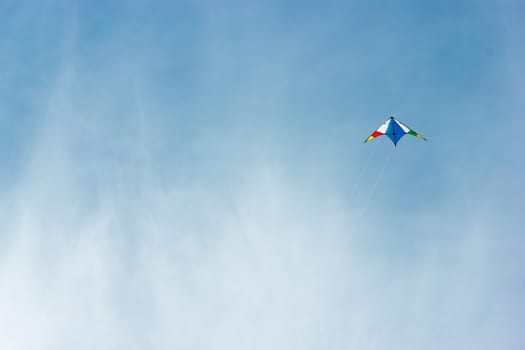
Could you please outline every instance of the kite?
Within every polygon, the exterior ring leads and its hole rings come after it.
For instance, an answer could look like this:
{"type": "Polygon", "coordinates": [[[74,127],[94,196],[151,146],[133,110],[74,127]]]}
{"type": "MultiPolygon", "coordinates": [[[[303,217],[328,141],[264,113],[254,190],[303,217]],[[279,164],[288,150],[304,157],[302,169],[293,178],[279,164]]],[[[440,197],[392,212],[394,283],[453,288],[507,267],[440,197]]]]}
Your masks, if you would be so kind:
{"type": "Polygon", "coordinates": [[[390,117],[376,130],[364,141],[365,143],[383,135],[387,135],[396,146],[399,141],[405,134],[409,134],[423,140],[428,141],[422,135],[416,132],[398,120],[393,117],[390,117]]]}

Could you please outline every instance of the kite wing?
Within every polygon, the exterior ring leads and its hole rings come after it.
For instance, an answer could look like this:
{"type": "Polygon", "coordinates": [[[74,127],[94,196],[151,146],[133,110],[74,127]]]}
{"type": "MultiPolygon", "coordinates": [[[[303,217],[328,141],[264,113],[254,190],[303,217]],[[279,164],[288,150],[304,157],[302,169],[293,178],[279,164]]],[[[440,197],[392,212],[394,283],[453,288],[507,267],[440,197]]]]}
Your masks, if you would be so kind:
{"type": "Polygon", "coordinates": [[[427,141],[427,139],[420,134],[416,132],[405,124],[401,122],[396,119],[393,119],[407,134],[411,135],[423,140],[427,141]]]}
{"type": "Polygon", "coordinates": [[[364,141],[365,143],[372,140],[377,137],[385,135],[390,123],[391,119],[390,118],[385,122],[376,130],[364,141]]]}
{"type": "Polygon", "coordinates": [[[383,135],[387,135],[396,146],[399,141],[405,134],[409,134],[416,137],[426,141],[424,137],[393,117],[390,117],[376,130],[364,141],[365,143],[383,135]]]}

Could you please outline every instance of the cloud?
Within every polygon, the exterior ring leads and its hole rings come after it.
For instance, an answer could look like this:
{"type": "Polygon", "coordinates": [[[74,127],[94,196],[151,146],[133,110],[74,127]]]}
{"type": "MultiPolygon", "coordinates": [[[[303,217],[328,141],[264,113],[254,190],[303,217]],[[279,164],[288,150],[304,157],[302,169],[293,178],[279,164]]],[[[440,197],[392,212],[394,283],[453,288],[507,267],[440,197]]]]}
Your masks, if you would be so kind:
{"type": "MultiPolygon", "coordinates": [[[[272,7],[243,7],[237,11],[254,16],[254,25],[235,11],[211,12],[192,6],[185,21],[173,24],[156,11],[146,13],[146,29],[134,21],[143,7],[111,7],[110,12],[124,14],[113,22],[98,21],[97,11],[83,14],[81,6],[61,14],[64,27],[76,30],[53,48],[60,52],[61,61],[33,66],[34,72],[47,72],[29,103],[30,134],[19,133],[26,145],[10,144],[21,163],[2,198],[0,264],[0,347],[8,349],[150,349],[258,349],[323,348],[392,349],[495,348],[518,349],[524,344],[519,325],[523,323],[522,278],[517,219],[509,212],[499,212],[493,201],[504,203],[501,193],[510,194],[508,186],[498,187],[498,178],[518,179],[513,171],[491,171],[472,178],[484,166],[480,156],[467,163],[472,150],[457,150],[458,155],[444,154],[439,141],[412,148],[410,142],[392,152],[379,142],[359,152],[352,140],[369,128],[366,118],[341,118],[349,110],[358,115],[369,107],[329,107],[333,90],[327,82],[345,72],[370,71],[376,65],[353,59],[351,70],[341,68],[342,61],[361,46],[337,50],[336,59],[325,51],[331,39],[344,33],[341,23],[329,23],[333,9],[316,16],[306,10],[291,28],[285,21],[265,31],[278,11],[272,7]],[[389,157],[395,157],[382,174],[377,167],[389,157]],[[328,24],[324,31],[310,28],[311,22],[328,24]],[[423,168],[409,166],[427,160],[423,168]],[[315,101],[326,107],[322,114],[315,101]],[[324,81],[319,89],[310,86],[324,81]]],[[[24,10],[21,19],[38,15],[24,10]]]]}

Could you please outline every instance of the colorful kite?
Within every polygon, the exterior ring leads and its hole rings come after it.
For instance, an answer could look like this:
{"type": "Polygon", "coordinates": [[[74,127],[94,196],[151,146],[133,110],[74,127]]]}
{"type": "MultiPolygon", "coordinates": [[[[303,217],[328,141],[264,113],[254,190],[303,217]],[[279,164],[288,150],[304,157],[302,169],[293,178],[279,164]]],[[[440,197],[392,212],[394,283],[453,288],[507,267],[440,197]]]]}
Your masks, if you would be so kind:
{"type": "Polygon", "coordinates": [[[383,135],[387,135],[396,146],[399,141],[405,134],[409,134],[416,137],[421,139],[427,141],[424,137],[407,126],[393,117],[391,117],[385,122],[364,141],[365,143],[373,139],[383,135]]]}

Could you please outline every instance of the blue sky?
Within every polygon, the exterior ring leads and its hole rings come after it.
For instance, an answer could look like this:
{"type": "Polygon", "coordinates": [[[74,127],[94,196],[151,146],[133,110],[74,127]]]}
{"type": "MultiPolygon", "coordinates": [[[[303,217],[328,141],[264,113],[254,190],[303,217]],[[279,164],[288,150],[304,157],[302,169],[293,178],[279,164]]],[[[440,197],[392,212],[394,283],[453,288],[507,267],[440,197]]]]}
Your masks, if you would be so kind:
{"type": "Polygon", "coordinates": [[[495,349],[523,349],[525,278],[522,223],[525,167],[521,129],[525,67],[525,4],[520,1],[326,1],[322,2],[234,1],[203,1],[19,2],[0,3],[0,55],[4,73],[0,73],[0,208],[0,347],[23,349],[292,349],[495,349]],[[396,148],[384,138],[363,145],[363,140],[391,114],[430,139],[427,143],[407,135],[396,148]]]}

